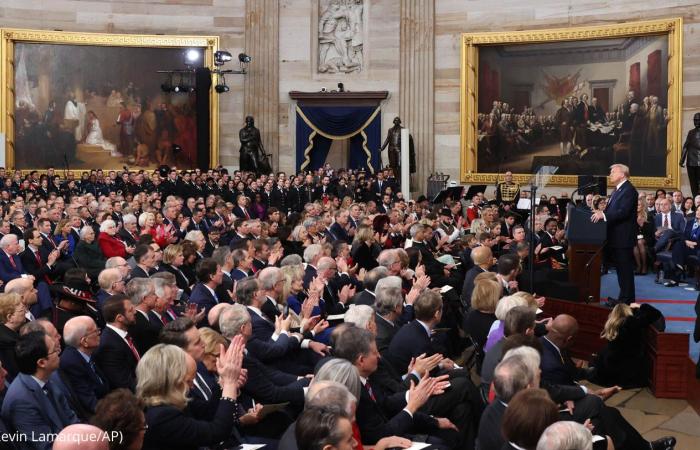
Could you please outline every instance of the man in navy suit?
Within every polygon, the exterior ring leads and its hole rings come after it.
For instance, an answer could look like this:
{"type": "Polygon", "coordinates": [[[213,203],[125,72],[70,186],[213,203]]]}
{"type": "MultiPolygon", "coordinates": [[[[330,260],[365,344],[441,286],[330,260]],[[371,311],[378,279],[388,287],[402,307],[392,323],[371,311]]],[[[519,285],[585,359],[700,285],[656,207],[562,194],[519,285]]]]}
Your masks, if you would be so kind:
{"type": "Polygon", "coordinates": [[[98,350],[95,355],[95,361],[107,379],[109,385],[112,389],[125,388],[135,391],[136,382],[135,369],[141,356],[136,348],[134,341],[128,332],[128,327],[134,324],[136,311],[134,306],[126,295],[117,294],[105,302],[102,310],[103,318],[107,324],[102,333],[98,350]]]}
{"type": "Polygon", "coordinates": [[[349,243],[350,239],[347,232],[349,219],[349,211],[342,209],[338,209],[335,214],[335,222],[330,226],[329,231],[330,238],[334,241],[341,241],[349,243]]]}
{"type": "Polygon", "coordinates": [[[110,389],[105,376],[96,365],[92,356],[99,346],[101,333],[94,320],[87,316],[77,316],[65,323],[63,336],[66,346],[60,357],[60,369],[64,380],[71,388],[84,411],[88,413],[88,417],[94,414],[97,401],[108,393],[110,389]]]}
{"type": "Polygon", "coordinates": [[[618,303],[625,303],[629,304],[635,302],[634,269],[634,261],[633,248],[636,244],[637,228],[637,213],[638,193],[629,180],[629,168],[621,164],[613,164],[610,169],[610,181],[616,186],[616,190],[612,193],[604,212],[596,211],[591,217],[592,222],[605,221],[607,225],[607,246],[617,269],[617,275],[620,292],[618,299],[609,299],[607,306],[611,307],[618,303]]]}
{"type": "Polygon", "coordinates": [[[660,211],[654,216],[655,234],[656,239],[655,250],[657,252],[664,251],[669,244],[671,245],[672,258],[672,262],[665,265],[664,269],[670,281],[666,282],[665,286],[670,287],[677,286],[680,273],[683,269],[685,244],[683,238],[686,223],[683,214],[672,210],[671,203],[669,199],[661,199],[659,202],[660,211]]]}
{"type": "Polygon", "coordinates": [[[251,268],[253,259],[246,250],[241,249],[237,249],[232,252],[232,257],[234,268],[230,274],[232,280],[238,281],[250,275],[250,268],[251,268]]]}
{"type": "Polygon", "coordinates": [[[197,277],[199,281],[194,287],[189,299],[189,304],[196,304],[199,310],[204,309],[206,318],[212,307],[221,302],[215,292],[217,287],[222,283],[222,275],[221,267],[212,259],[207,258],[200,262],[197,272],[197,277]]]}
{"type": "MultiPolygon", "coordinates": [[[[443,349],[432,340],[432,331],[442,319],[443,305],[441,295],[431,290],[425,290],[415,301],[413,307],[416,319],[401,327],[390,343],[386,356],[399,373],[406,373],[412,358],[416,357],[424,353],[429,356],[438,353],[445,353],[443,349]]],[[[447,358],[443,358],[439,364],[440,369],[451,370],[455,368],[454,362],[447,358]]]]}
{"type": "Polygon", "coordinates": [[[2,405],[2,420],[13,430],[26,436],[29,440],[22,448],[49,450],[52,446],[50,435],[59,433],[64,427],[78,422],[78,418],[70,407],[66,398],[59,388],[57,379],[51,376],[59,367],[60,344],[39,330],[21,337],[16,347],[16,358],[20,372],[9,387],[2,405]],[[32,436],[45,436],[47,442],[31,441],[32,436]]]}
{"type": "Polygon", "coordinates": [[[24,271],[20,256],[18,255],[20,249],[17,236],[13,234],[7,234],[0,239],[0,279],[6,284],[11,280],[21,277],[24,271]]]}

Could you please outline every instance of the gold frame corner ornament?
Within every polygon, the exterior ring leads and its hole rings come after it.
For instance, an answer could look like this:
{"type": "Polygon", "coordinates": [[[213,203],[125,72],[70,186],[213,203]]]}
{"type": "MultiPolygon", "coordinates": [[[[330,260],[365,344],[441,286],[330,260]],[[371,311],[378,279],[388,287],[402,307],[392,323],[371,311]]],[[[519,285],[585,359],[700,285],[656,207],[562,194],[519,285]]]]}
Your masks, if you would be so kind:
{"type": "MultiPolygon", "coordinates": [[[[14,126],[13,122],[14,100],[14,46],[16,42],[72,45],[111,46],[118,47],[182,48],[196,47],[205,49],[204,62],[206,67],[214,69],[214,53],[220,49],[220,36],[165,35],[113,34],[21,29],[0,29],[0,99],[0,132],[5,134],[5,167],[14,169],[14,126]]],[[[217,93],[212,88],[209,93],[210,105],[210,164],[213,168],[219,164],[219,99],[217,93]]],[[[24,172],[32,169],[23,169],[24,172]]]]}
{"type": "MultiPolygon", "coordinates": [[[[631,177],[632,182],[638,187],[647,188],[678,188],[680,184],[681,174],[678,164],[682,142],[682,106],[683,66],[682,62],[683,46],[683,17],[664,19],[592,26],[504,32],[462,33],[460,73],[460,179],[461,183],[480,184],[495,184],[498,173],[477,173],[477,126],[479,47],[492,45],[515,44],[525,44],[653,35],[668,35],[668,109],[670,119],[668,125],[666,161],[667,173],[666,177],[631,177]]],[[[554,175],[550,181],[550,185],[572,186],[577,184],[577,175],[554,175]]],[[[514,174],[515,181],[526,184],[532,177],[528,174],[514,174]]]]}

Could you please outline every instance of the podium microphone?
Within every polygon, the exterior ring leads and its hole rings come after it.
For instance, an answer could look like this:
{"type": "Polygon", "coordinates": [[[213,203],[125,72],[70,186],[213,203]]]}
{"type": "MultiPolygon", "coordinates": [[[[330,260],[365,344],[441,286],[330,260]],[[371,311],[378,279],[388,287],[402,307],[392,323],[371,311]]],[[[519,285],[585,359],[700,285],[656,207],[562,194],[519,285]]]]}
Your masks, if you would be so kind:
{"type": "Polygon", "coordinates": [[[577,188],[572,192],[571,197],[572,199],[574,195],[574,194],[579,193],[580,195],[580,191],[584,191],[592,187],[596,187],[598,186],[598,182],[596,181],[597,182],[592,182],[585,185],[577,188]]]}

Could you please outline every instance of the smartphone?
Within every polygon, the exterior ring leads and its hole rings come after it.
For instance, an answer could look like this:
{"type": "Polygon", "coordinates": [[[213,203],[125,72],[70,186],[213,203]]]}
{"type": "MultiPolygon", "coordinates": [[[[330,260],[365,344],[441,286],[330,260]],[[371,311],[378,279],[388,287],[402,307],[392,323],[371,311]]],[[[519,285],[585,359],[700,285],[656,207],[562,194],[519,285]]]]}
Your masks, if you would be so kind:
{"type": "Polygon", "coordinates": [[[289,306],[287,305],[286,304],[283,310],[283,317],[286,319],[289,315],[289,306]]]}

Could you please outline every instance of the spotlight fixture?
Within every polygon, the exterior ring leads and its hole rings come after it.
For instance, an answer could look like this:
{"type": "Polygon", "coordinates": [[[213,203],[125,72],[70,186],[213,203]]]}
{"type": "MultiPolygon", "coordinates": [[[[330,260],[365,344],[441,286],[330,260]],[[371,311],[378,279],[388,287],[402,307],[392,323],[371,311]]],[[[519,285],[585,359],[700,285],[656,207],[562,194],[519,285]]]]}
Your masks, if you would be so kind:
{"type": "Polygon", "coordinates": [[[214,63],[216,66],[220,66],[232,60],[232,56],[230,52],[219,50],[221,51],[216,51],[214,54],[214,63]]]}
{"type": "Polygon", "coordinates": [[[230,89],[228,85],[224,84],[219,84],[215,86],[215,91],[220,94],[223,93],[229,92],[230,89]]]}
{"type": "Polygon", "coordinates": [[[240,53],[238,56],[239,62],[245,64],[250,63],[252,60],[252,58],[248,55],[244,53],[240,53]]]}
{"type": "Polygon", "coordinates": [[[199,61],[200,57],[200,53],[198,50],[194,49],[188,49],[185,53],[185,64],[189,66],[192,65],[198,61],[199,61]]]}

